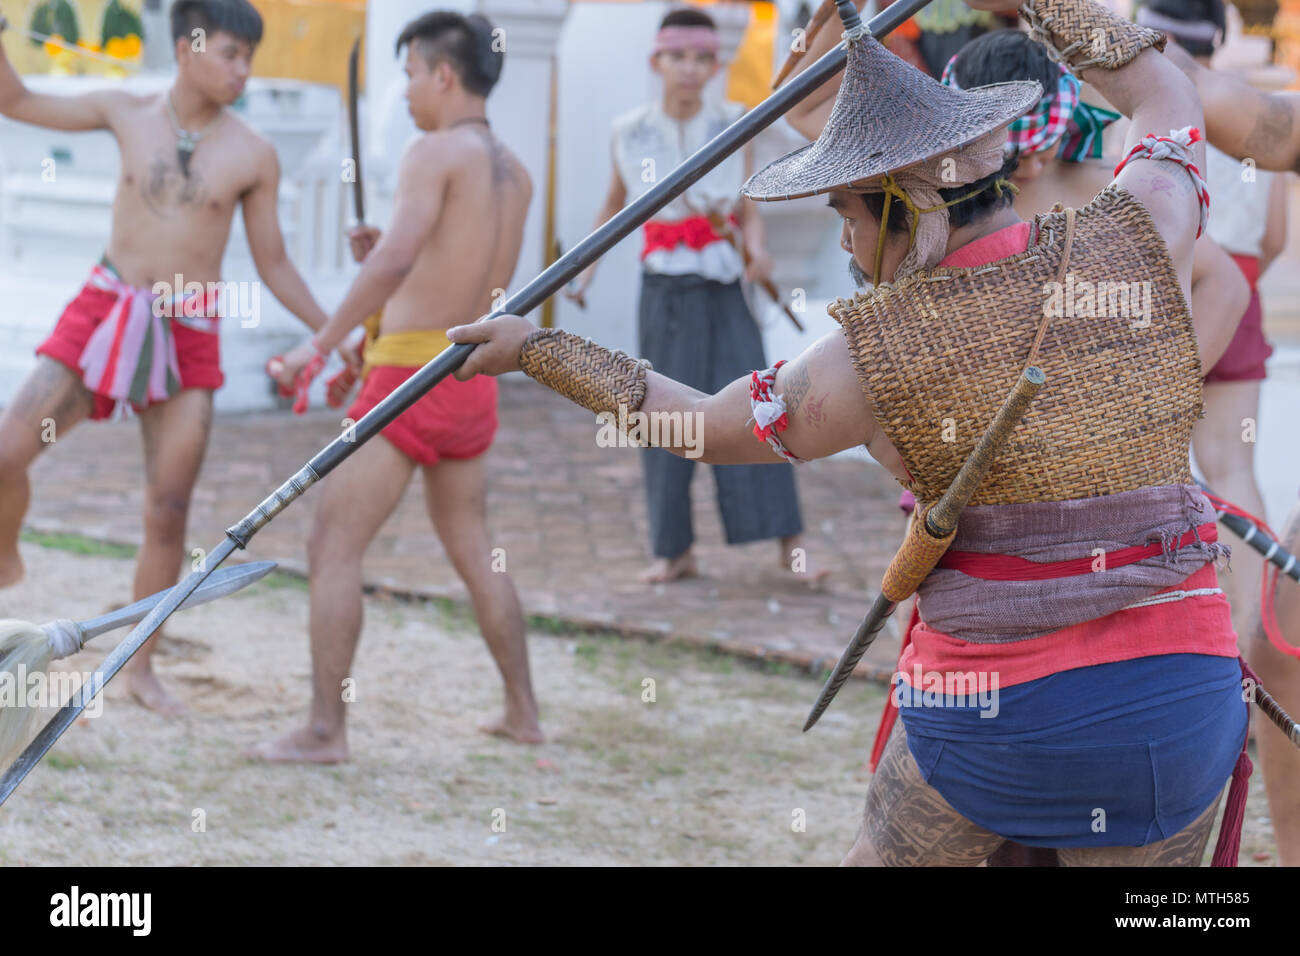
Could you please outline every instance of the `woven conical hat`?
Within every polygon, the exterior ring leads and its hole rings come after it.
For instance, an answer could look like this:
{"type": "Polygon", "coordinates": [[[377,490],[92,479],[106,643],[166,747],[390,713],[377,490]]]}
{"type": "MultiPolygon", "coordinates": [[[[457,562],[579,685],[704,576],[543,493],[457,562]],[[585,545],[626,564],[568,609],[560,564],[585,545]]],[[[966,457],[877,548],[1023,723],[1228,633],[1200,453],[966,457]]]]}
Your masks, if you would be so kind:
{"type": "Polygon", "coordinates": [[[765,201],[792,199],[857,185],[888,172],[895,172],[955,150],[1011,122],[1039,103],[1043,90],[1037,81],[1017,81],[961,90],[942,85],[884,48],[877,40],[868,36],[850,44],[844,77],[828,122],[817,141],[770,163],[748,180],[741,192],[751,199],[765,201]]]}

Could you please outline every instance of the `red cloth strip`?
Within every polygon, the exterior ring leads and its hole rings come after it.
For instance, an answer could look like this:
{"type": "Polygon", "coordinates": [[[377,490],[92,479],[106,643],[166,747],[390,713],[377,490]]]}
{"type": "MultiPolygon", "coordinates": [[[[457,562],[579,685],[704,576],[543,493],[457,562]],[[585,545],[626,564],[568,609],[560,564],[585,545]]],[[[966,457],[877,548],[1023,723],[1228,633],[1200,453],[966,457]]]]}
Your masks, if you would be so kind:
{"type": "MultiPolygon", "coordinates": [[[[697,251],[714,242],[723,241],[727,238],[717,232],[708,218],[704,216],[695,216],[673,222],[649,221],[644,224],[644,246],[640,257],[643,261],[650,253],[660,249],[672,250],[681,243],[697,251]]],[[[738,221],[732,215],[731,220],[734,225],[738,221]]]]}
{"type": "MultiPolygon", "coordinates": [[[[1249,722],[1242,749],[1232,774],[1219,835],[1212,857],[1211,867],[1236,867],[1238,862],[1245,808],[1253,765],[1248,754],[1249,722]]],[[[1243,658],[1238,657],[1244,677],[1259,685],[1259,679],[1243,658]]]]}
{"type": "Polygon", "coordinates": [[[1260,261],[1257,257],[1229,253],[1243,274],[1252,290],[1257,287],[1260,276],[1260,261]]]}
{"type": "MultiPolygon", "coordinates": [[[[1092,573],[1095,562],[1104,558],[1103,568],[1117,568],[1160,555],[1164,546],[1159,542],[1148,545],[1128,547],[1098,555],[1056,562],[1040,563],[1012,555],[948,550],[938,563],[938,567],[957,570],[969,576],[986,580],[1009,581],[1046,580],[1092,573]]],[[[1217,526],[1213,523],[1206,523],[1182,535],[1174,544],[1175,551],[1197,542],[1212,543],[1218,541],[1217,526]]]]}

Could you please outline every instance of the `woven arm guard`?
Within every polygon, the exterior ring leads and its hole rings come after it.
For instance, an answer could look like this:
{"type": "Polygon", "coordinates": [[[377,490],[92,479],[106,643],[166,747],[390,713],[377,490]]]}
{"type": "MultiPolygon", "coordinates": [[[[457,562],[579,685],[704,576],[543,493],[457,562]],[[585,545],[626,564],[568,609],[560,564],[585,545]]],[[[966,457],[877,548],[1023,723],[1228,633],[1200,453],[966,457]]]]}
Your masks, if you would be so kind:
{"type": "Polygon", "coordinates": [[[1029,24],[1032,37],[1047,47],[1052,58],[1067,65],[1076,72],[1095,67],[1113,70],[1123,67],[1149,46],[1163,51],[1166,39],[1162,33],[1131,22],[1094,0],[1027,0],[1020,8],[1020,14],[1029,24]]]}
{"type": "Polygon", "coordinates": [[[639,410],[645,398],[647,387],[647,372],[651,367],[647,360],[638,360],[619,350],[611,350],[574,334],[556,329],[537,329],[528,336],[520,350],[519,366],[527,375],[594,413],[608,412],[617,414],[621,405],[629,411],[639,410]]]}

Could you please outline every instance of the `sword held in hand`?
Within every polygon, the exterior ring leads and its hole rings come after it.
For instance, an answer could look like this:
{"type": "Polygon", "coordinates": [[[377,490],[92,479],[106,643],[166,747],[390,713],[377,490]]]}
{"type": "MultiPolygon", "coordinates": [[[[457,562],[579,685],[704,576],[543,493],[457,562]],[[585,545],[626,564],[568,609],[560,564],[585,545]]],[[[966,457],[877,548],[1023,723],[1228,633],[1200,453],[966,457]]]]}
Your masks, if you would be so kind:
{"type": "Polygon", "coordinates": [[[1040,368],[1031,365],[1026,368],[945,493],[934,505],[914,517],[905,540],[886,571],[880,593],[822,689],[803,727],[805,732],[815,725],[899,604],[913,594],[947,549],[955,534],[959,516],[976,491],[1002,447],[1021,420],[1046,379],[1040,368]]]}

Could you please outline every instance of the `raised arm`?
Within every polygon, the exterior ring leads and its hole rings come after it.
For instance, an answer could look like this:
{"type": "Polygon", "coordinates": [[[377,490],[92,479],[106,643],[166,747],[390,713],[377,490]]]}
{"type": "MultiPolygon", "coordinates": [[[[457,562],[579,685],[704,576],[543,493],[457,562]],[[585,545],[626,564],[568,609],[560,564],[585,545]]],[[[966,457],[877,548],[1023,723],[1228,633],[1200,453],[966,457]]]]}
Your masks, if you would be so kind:
{"type": "MultiPolygon", "coordinates": [[[[86,131],[112,128],[114,118],[126,95],[120,91],[98,90],[75,96],[64,96],[34,93],[25,86],[0,44],[0,113],[14,120],[53,129],[69,131],[86,131]]],[[[3,18],[0,16],[0,31],[3,31],[3,18]]]]}
{"type": "Polygon", "coordinates": [[[274,147],[266,140],[259,140],[259,153],[257,159],[257,181],[242,197],[243,219],[252,257],[259,276],[280,302],[311,329],[318,331],[325,323],[328,317],[311,293],[301,275],[288,256],[278,218],[278,193],[280,169],[274,147]]]}
{"type": "Polygon", "coordinates": [[[1239,77],[1204,68],[1182,48],[1171,42],[1166,49],[1166,55],[1194,84],[1204,112],[1207,138],[1212,145],[1236,158],[1253,160],[1258,168],[1279,171],[1300,171],[1300,93],[1289,91],[1265,93],[1239,77]]]}
{"type": "MultiPolygon", "coordinates": [[[[595,413],[609,412],[617,423],[620,403],[625,407],[623,419],[635,425],[627,413],[638,410],[671,421],[673,416],[692,416],[693,429],[658,427],[657,432],[666,450],[715,464],[778,463],[784,460],[766,443],[758,440],[753,431],[749,376],[742,377],[711,396],[657,373],[637,368],[635,360],[558,330],[544,330],[536,340],[529,337],[540,330],[519,316],[505,316],[447,330],[453,343],[480,343],[455,375],[462,380],[481,373],[495,375],[519,369],[595,413]]],[[[790,452],[804,459],[823,457],[871,441],[875,428],[842,334],[836,329],[778,371],[774,390],[786,403],[787,426],[779,436],[790,452]]]]}
{"type": "MultiPolygon", "coordinates": [[[[1132,120],[1124,153],[1149,134],[1168,137],[1172,131],[1189,127],[1204,128],[1204,119],[1194,85],[1180,70],[1159,53],[1165,44],[1162,34],[1130,22],[1095,0],[1029,0],[1018,6],[1021,16],[1031,24],[1031,34],[1055,53],[1117,109],[1132,120]]],[[[1145,205],[1161,234],[1187,291],[1190,278],[1192,251],[1201,218],[1196,188],[1187,170],[1172,161],[1134,160],[1125,166],[1116,181],[1145,205]]],[[[966,0],[973,7],[1002,13],[1018,8],[1014,0],[966,0]]],[[[1204,144],[1198,141],[1188,151],[1190,160],[1201,170],[1205,170],[1204,144]]]]}
{"type": "MultiPolygon", "coordinates": [[[[785,113],[787,122],[800,133],[812,141],[819,137],[829,117],[843,76],[842,72],[827,81],[785,113]]],[[[812,43],[806,45],[806,51],[793,70],[786,82],[806,69],[840,42],[843,29],[838,14],[833,12],[814,38],[812,43]]],[[[861,13],[866,3],[854,0],[854,4],[861,13]]]]}
{"type": "Polygon", "coordinates": [[[400,166],[392,219],[368,255],[342,303],[314,339],[321,352],[327,352],[341,343],[352,329],[362,324],[368,316],[380,310],[406,277],[439,217],[452,170],[459,157],[454,142],[439,134],[428,134],[415,141],[404,153],[400,166]]]}

